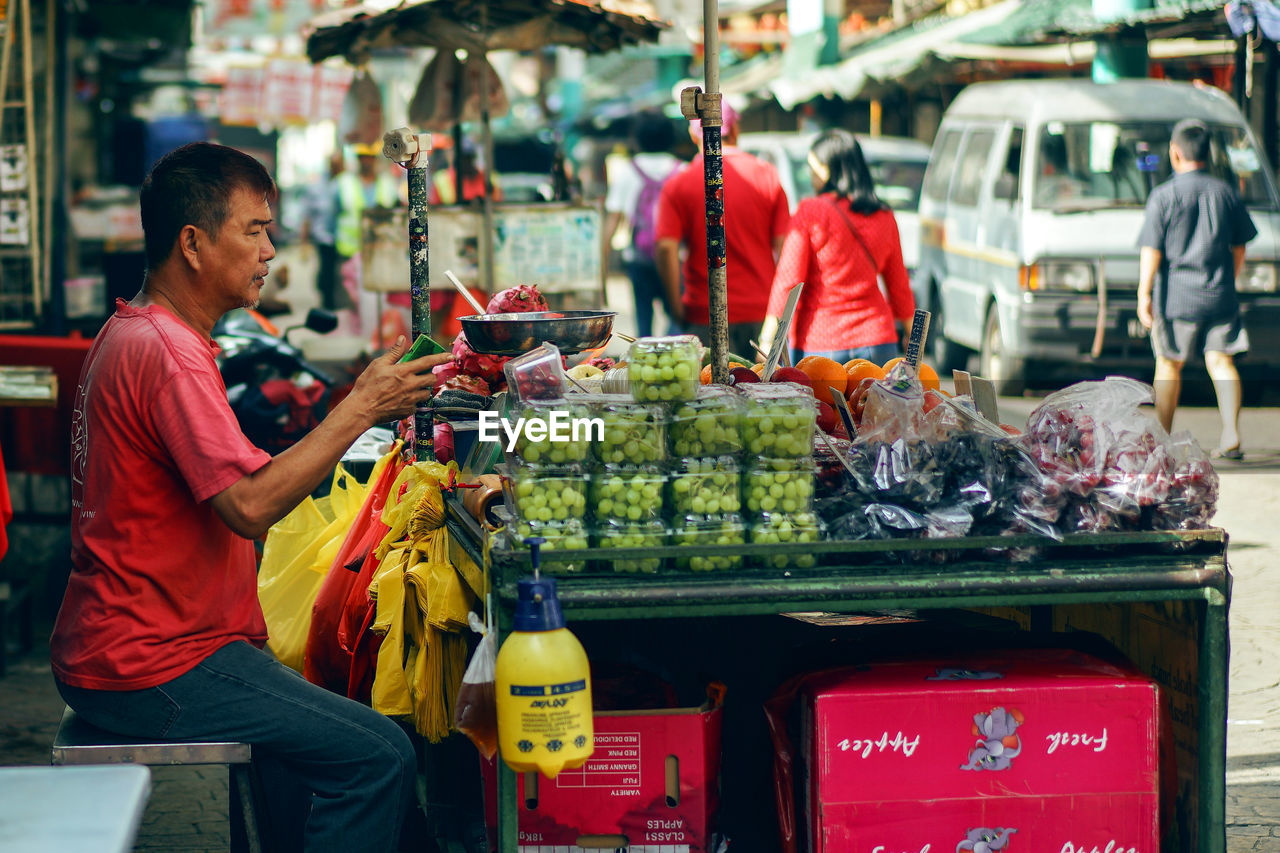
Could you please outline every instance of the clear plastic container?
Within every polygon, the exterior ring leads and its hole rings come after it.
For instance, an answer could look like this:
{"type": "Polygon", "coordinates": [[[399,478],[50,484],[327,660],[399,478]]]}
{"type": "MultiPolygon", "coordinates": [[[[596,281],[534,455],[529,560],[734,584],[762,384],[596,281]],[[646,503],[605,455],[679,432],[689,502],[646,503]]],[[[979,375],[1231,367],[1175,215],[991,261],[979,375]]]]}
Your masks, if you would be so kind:
{"type": "Polygon", "coordinates": [[[627,396],[612,395],[592,405],[593,415],[603,420],[603,435],[601,440],[592,443],[595,458],[602,463],[641,465],[663,462],[667,458],[666,443],[666,410],[661,406],[636,402],[627,396]]]}
{"type": "MultiPolygon", "coordinates": [[[[598,525],[595,532],[598,547],[602,549],[617,548],[660,548],[666,546],[670,534],[665,525],[660,522],[641,523],[637,524],[609,521],[598,525]]],[[[662,567],[662,558],[656,556],[603,562],[598,568],[624,573],[657,573],[662,567]]]]}
{"type": "Polygon", "coordinates": [[[657,466],[606,465],[596,470],[590,478],[589,492],[591,505],[597,522],[612,520],[631,523],[661,521],[663,517],[665,472],[657,466]]]}
{"type": "MultiPolygon", "coordinates": [[[[546,542],[541,546],[542,552],[550,552],[572,550],[586,550],[589,546],[587,527],[582,520],[576,519],[554,522],[533,522],[511,517],[510,513],[505,510],[497,514],[504,522],[507,546],[513,553],[526,554],[530,547],[524,544],[524,538],[536,536],[544,538],[546,542]]],[[[550,574],[566,574],[584,572],[588,564],[584,555],[582,559],[577,559],[566,562],[541,562],[540,571],[550,574]]]]}
{"type": "MultiPolygon", "coordinates": [[[[793,513],[764,513],[756,517],[750,529],[750,542],[757,544],[788,544],[816,542],[824,538],[818,517],[812,512],[793,513]]],[[[760,565],[775,568],[810,568],[817,565],[817,556],[812,553],[794,553],[790,554],[755,555],[754,561],[760,565]]]]}
{"type": "Polygon", "coordinates": [[[700,385],[701,347],[697,338],[690,335],[642,338],[631,345],[628,357],[628,378],[632,397],[639,402],[668,402],[693,400],[700,385]]]}
{"type": "Polygon", "coordinates": [[[812,456],[817,413],[816,400],[807,388],[789,383],[754,383],[740,386],[746,408],[741,420],[741,429],[745,453],[749,456],[764,457],[801,457],[812,456]]]}
{"type": "Polygon", "coordinates": [[[505,501],[520,521],[546,524],[574,519],[580,521],[586,516],[589,479],[580,469],[535,467],[520,465],[505,465],[502,472],[505,501]]]}
{"type": "Polygon", "coordinates": [[[508,361],[503,366],[509,389],[523,402],[535,401],[544,402],[560,400],[564,398],[567,386],[561,353],[554,344],[544,343],[540,346],[508,361]]]}
{"type": "Polygon", "coordinates": [[[813,508],[815,465],[812,458],[794,457],[752,459],[742,478],[742,498],[745,509],[752,513],[792,513],[811,512],[813,508]]]}
{"type": "MultiPolygon", "coordinates": [[[[507,452],[507,461],[531,465],[566,466],[586,461],[590,455],[592,442],[601,430],[590,425],[591,407],[582,402],[562,400],[557,402],[524,404],[516,408],[513,415],[517,420],[509,426],[517,430],[514,453],[507,452]]],[[[501,440],[505,451],[510,444],[506,429],[502,428],[501,440]]]]}
{"type": "Polygon", "coordinates": [[[725,515],[739,512],[741,506],[740,483],[740,464],[735,456],[721,456],[705,459],[681,459],[672,468],[669,483],[669,502],[673,516],[696,515],[725,515]]]}
{"type": "Polygon", "coordinates": [[[743,448],[740,421],[744,408],[743,396],[732,388],[716,385],[699,386],[696,398],[675,406],[668,428],[669,445],[673,458],[700,458],[741,453],[743,448]]]}
{"type": "MultiPolygon", "coordinates": [[[[685,545],[699,546],[714,545],[744,545],[747,537],[746,526],[738,514],[718,517],[690,516],[680,519],[679,524],[672,531],[672,544],[676,546],[685,545]]],[[[744,559],[740,549],[733,553],[710,556],[682,555],[678,552],[674,560],[677,569],[695,571],[723,571],[742,567],[744,559]]]]}

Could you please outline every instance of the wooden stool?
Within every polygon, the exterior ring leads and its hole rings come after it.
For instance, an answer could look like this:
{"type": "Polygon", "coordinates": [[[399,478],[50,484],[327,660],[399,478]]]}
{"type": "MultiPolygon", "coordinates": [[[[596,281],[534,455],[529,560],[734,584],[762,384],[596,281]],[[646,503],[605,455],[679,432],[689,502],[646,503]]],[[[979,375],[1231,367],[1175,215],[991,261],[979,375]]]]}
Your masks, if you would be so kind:
{"type": "Polygon", "coordinates": [[[262,853],[254,802],[255,791],[250,770],[251,746],[243,743],[227,742],[168,742],[129,738],[105,731],[79,718],[73,710],[66,707],[51,750],[51,765],[139,764],[149,766],[208,765],[227,764],[229,771],[231,846],[233,852],[262,853]]]}

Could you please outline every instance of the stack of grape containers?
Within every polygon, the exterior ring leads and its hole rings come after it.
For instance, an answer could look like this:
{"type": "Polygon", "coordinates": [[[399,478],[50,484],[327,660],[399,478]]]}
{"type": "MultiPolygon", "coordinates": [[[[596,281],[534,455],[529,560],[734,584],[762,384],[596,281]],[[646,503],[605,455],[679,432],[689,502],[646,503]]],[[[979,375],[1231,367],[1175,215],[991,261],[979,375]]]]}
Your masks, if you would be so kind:
{"type": "MultiPolygon", "coordinates": [[[[600,395],[592,403],[592,415],[603,422],[602,435],[591,444],[594,463],[589,488],[593,519],[594,540],[600,548],[661,548],[667,544],[668,536],[664,508],[667,454],[665,436],[668,410],[661,405],[637,401],[626,395],[600,395]]],[[[653,573],[661,568],[661,557],[612,560],[611,565],[614,571],[653,573]]]]}
{"type": "MultiPolygon", "coordinates": [[[[571,419],[591,417],[589,406],[566,398],[564,391],[564,372],[559,350],[546,344],[504,365],[509,386],[521,401],[513,414],[526,422],[517,433],[513,452],[508,453],[503,480],[507,505],[516,516],[507,528],[513,546],[522,547],[525,537],[544,537],[543,550],[587,550],[589,546],[587,516],[589,482],[588,475],[590,445],[585,436],[579,441],[551,441],[553,416],[561,427],[562,412],[571,419]]],[[[548,563],[548,572],[580,572],[586,567],[586,560],[548,563]]]]}
{"type": "MultiPolygon", "coordinates": [[[[813,504],[816,467],[813,452],[817,415],[816,399],[805,386],[785,383],[751,383],[740,386],[745,405],[740,427],[746,464],[742,477],[742,502],[749,524],[751,542],[763,544],[807,543],[820,541],[822,535],[813,504]]],[[[758,561],[772,568],[806,568],[816,565],[816,556],[811,553],[774,554],[758,561]]]]}

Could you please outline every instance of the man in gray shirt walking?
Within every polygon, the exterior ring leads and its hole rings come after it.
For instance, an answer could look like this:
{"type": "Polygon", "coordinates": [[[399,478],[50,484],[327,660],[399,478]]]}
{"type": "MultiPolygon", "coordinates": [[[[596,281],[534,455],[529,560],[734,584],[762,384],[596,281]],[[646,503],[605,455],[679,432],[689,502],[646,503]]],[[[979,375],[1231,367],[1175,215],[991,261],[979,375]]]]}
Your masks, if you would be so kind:
{"type": "Polygon", "coordinates": [[[1206,172],[1210,156],[1210,133],[1204,122],[1189,119],[1179,122],[1173,129],[1169,150],[1173,176],[1153,190],[1147,202],[1145,220],[1138,241],[1140,248],[1138,317],[1151,332],[1156,364],[1154,388],[1157,416],[1164,429],[1170,430],[1180,391],[1182,367],[1196,349],[1201,350],[1216,392],[1223,430],[1215,458],[1242,459],[1238,426],[1242,388],[1232,357],[1249,349],[1234,285],[1245,259],[1245,245],[1258,233],[1240,197],[1230,185],[1206,172]]]}

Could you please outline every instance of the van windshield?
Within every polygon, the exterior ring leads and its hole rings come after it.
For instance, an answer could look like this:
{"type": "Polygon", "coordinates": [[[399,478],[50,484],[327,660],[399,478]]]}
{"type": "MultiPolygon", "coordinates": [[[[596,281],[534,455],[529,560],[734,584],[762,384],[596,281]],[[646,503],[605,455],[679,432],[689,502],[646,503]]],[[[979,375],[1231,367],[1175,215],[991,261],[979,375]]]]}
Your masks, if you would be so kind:
{"type": "MultiPolygon", "coordinates": [[[[1041,126],[1035,155],[1032,207],[1064,211],[1143,206],[1151,189],[1171,175],[1168,149],[1174,122],[1051,122],[1041,126]]],[[[1273,209],[1275,204],[1263,173],[1262,160],[1242,127],[1211,124],[1212,148],[1209,172],[1236,187],[1248,207],[1273,209]]]]}

